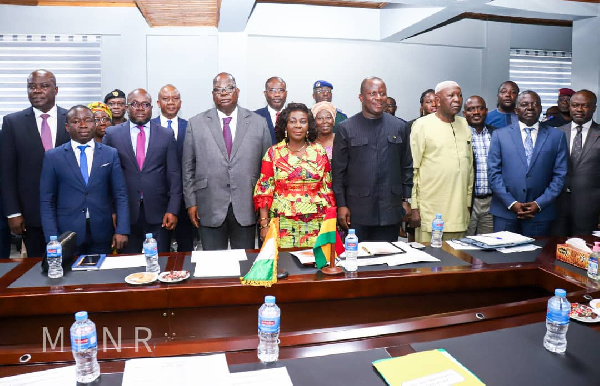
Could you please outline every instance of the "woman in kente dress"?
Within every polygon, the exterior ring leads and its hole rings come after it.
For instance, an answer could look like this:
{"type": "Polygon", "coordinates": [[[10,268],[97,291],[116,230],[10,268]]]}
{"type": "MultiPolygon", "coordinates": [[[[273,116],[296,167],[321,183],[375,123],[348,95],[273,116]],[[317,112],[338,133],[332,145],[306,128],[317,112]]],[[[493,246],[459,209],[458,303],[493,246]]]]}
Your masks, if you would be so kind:
{"type": "Polygon", "coordinates": [[[325,149],[319,144],[315,142],[317,135],[315,119],[309,109],[302,103],[290,103],[280,114],[275,126],[278,143],[269,148],[262,161],[261,174],[254,191],[254,205],[260,214],[259,225],[261,238],[265,238],[270,218],[280,217],[280,239],[279,246],[283,248],[296,247],[313,247],[327,209],[336,204],[332,188],[330,163],[325,149]]]}

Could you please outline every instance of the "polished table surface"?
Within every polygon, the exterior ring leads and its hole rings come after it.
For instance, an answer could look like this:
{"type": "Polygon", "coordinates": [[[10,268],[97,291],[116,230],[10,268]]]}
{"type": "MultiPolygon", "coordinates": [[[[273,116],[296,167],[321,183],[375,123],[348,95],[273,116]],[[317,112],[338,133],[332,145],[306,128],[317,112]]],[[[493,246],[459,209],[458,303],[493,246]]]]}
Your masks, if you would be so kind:
{"type": "MultiPolygon", "coordinates": [[[[499,256],[497,252],[455,251],[445,243],[442,250],[426,249],[447,263],[423,263],[410,266],[361,268],[355,276],[326,276],[312,268],[303,268],[287,253],[280,253],[281,265],[287,265],[293,274],[269,288],[242,286],[237,278],[192,278],[177,284],[156,283],[138,288],[118,279],[90,280],[90,285],[77,279],[50,281],[39,273],[39,259],[20,259],[0,260],[0,343],[0,377],[42,369],[72,361],[68,338],[74,312],[86,309],[97,326],[103,372],[122,371],[124,358],[151,357],[220,352],[226,352],[230,365],[256,362],[256,320],[258,308],[267,294],[275,295],[282,310],[281,360],[383,348],[393,356],[412,352],[411,343],[426,342],[544,321],[546,303],[555,288],[566,288],[570,301],[585,302],[584,296],[600,297],[599,285],[587,279],[583,270],[554,261],[556,245],[564,239],[537,240],[544,247],[533,252],[499,256]],[[39,283],[24,280],[39,275],[39,283]]],[[[161,265],[167,270],[178,270],[189,266],[189,253],[161,254],[161,265]]],[[[70,273],[92,275],[98,272],[70,273]]]]}

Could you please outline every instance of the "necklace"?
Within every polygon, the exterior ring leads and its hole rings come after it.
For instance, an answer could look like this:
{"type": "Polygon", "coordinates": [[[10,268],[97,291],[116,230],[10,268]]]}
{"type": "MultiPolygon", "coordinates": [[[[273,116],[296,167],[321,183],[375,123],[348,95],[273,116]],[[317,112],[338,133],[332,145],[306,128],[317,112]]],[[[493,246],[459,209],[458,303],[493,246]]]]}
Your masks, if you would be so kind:
{"type": "Polygon", "coordinates": [[[289,144],[290,143],[286,144],[286,147],[293,153],[297,153],[301,151],[305,148],[306,148],[307,144],[305,142],[304,145],[302,147],[296,150],[294,150],[291,148],[290,148],[289,144]]]}

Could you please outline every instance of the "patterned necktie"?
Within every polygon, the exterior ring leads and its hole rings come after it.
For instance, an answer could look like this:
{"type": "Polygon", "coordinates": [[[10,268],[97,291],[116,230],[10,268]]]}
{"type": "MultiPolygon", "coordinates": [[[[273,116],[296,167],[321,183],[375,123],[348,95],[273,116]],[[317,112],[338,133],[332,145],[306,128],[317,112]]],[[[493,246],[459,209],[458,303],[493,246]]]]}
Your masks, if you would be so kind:
{"type": "Polygon", "coordinates": [[[525,128],[526,136],[524,145],[525,149],[525,153],[528,167],[530,166],[531,159],[533,152],[533,142],[531,134],[533,128],[525,128]]]}
{"type": "Polygon", "coordinates": [[[583,126],[579,125],[576,128],[577,132],[572,144],[571,155],[571,159],[573,162],[577,162],[582,152],[582,127],[583,126]]]}
{"type": "Polygon", "coordinates": [[[45,151],[49,150],[53,148],[51,132],[47,119],[48,119],[50,115],[48,114],[41,114],[42,119],[41,130],[41,138],[43,146],[45,150],[45,151]]]}
{"type": "Polygon", "coordinates": [[[231,154],[232,144],[232,135],[231,130],[229,126],[229,124],[232,119],[232,117],[225,117],[227,118],[223,118],[223,136],[225,143],[227,151],[228,156],[229,158],[231,154]]]}
{"type": "Polygon", "coordinates": [[[143,125],[138,125],[136,126],[140,131],[137,136],[136,153],[136,158],[140,171],[142,170],[145,159],[145,146],[146,138],[143,125]]]}
{"type": "Polygon", "coordinates": [[[84,181],[87,187],[89,178],[88,171],[88,166],[87,157],[85,151],[86,148],[90,146],[86,145],[77,146],[80,150],[80,170],[84,181]]]}

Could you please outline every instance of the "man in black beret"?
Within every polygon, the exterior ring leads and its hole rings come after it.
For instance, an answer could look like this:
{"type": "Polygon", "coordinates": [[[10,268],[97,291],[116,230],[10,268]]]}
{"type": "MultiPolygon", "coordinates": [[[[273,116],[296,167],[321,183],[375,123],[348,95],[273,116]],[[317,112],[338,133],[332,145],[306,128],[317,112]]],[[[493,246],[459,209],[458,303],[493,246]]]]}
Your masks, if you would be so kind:
{"type": "Polygon", "coordinates": [[[126,122],[127,118],[125,117],[126,111],[126,97],[123,91],[119,89],[115,89],[107,94],[104,99],[104,103],[108,105],[112,113],[112,124],[115,125],[126,122]]]}

